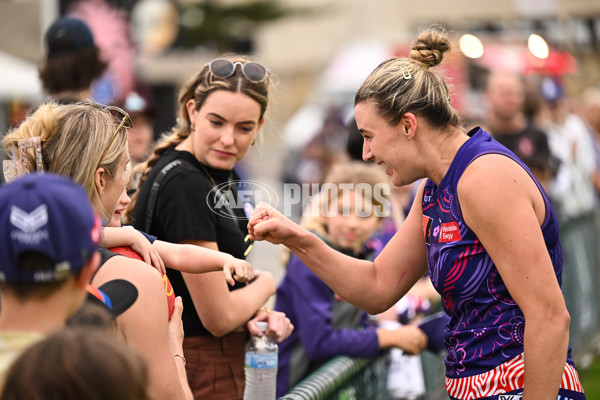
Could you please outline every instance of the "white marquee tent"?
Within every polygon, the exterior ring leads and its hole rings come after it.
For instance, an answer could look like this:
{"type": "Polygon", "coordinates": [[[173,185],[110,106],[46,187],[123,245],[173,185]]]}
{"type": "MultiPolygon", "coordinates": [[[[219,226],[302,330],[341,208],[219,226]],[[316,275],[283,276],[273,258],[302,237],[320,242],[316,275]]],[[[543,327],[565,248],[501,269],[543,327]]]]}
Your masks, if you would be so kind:
{"type": "Polygon", "coordinates": [[[43,93],[40,81],[38,75],[38,70],[36,65],[4,52],[0,52],[0,101],[5,101],[13,99],[26,100],[33,100],[40,99],[43,93]]]}

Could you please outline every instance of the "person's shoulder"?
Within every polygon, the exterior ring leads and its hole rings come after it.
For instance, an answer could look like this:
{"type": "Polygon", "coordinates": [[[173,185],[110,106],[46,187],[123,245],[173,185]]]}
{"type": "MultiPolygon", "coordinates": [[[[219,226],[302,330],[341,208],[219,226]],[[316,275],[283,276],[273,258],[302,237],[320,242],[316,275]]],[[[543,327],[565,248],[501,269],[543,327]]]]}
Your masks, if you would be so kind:
{"type": "Polygon", "coordinates": [[[7,354],[9,354],[15,351],[21,351],[28,347],[33,343],[44,338],[43,333],[32,331],[0,331],[0,360],[7,354]]]}
{"type": "Polygon", "coordinates": [[[171,147],[165,150],[151,170],[150,175],[155,175],[161,173],[190,169],[192,169],[192,160],[190,160],[195,158],[190,153],[177,150],[173,147],[171,147]],[[164,170],[168,168],[168,171],[164,170]]]}
{"type": "Polygon", "coordinates": [[[17,356],[31,345],[44,338],[43,334],[39,332],[27,331],[0,331],[0,381],[17,356]]]}
{"type": "Polygon", "coordinates": [[[162,282],[161,274],[154,268],[142,261],[135,259],[122,256],[110,258],[97,272],[92,281],[93,285],[97,287],[113,279],[124,279],[129,281],[135,285],[140,290],[146,287],[146,285],[158,282],[162,282]]]}
{"type": "Polygon", "coordinates": [[[489,203],[494,202],[496,199],[490,199],[490,194],[502,192],[505,195],[509,194],[515,196],[519,196],[525,193],[528,186],[534,181],[524,168],[514,159],[502,154],[491,153],[487,153],[475,159],[465,170],[457,184],[457,191],[462,203],[469,199],[469,203],[476,202],[482,202],[484,198],[489,203]]]}
{"type": "Polygon", "coordinates": [[[465,170],[461,178],[461,180],[468,177],[473,177],[493,183],[499,178],[510,177],[514,172],[514,170],[523,170],[514,157],[510,157],[501,153],[489,152],[480,155],[474,159],[465,170]]]}
{"type": "Polygon", "coordinates": [[[168,148],[163,154],[153,168],[153,170],[157,173],[161,171],[166,168],[173,171],[180,171],[198,169],[193,167],[193,162],[195,159],[191,154],[185,151],[180,151],[173,148],[168,148]]]}
{"type": "Polygon", "coordinates": [[[177,189],[181,189],[181,187],[194,187],[195,191],[207,192],[211,190],[213,186],[205,174],[201,171],[197,165],[198,161],[190,153],[186,152],[169,149],[169,154],[165,154],[164,158],[155,168],[163,169],[167,168],[169,169],[164,171],[165,175],[163,182],[165,188],[171,186],[177,189]]]}
{"type": "Polygon", "coordinates": [[[132,306],[117,319],[120,331],[127,338],[137,340],[150,337],[156,338],[160,334],[161,326],[165,326],[168,321],[168,302],[165,289],[165,282],[160,272],[142,261],[125,257],[114,257],[96,274],[91,283],[97,287],[113,279],[124,279],[134,285],[138,292],[138,296],[132,306]],[[151,333],[148,329],[152,329],[151,333]]]}

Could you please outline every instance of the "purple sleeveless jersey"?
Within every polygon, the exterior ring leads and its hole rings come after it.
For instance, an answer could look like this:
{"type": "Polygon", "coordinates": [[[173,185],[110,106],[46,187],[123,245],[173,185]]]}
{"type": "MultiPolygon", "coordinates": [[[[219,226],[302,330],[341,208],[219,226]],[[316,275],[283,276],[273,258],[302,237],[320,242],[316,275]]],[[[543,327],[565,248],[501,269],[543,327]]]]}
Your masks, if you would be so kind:
{"type": "MultiPolygon", "coordinates": [[[[546,216],[541,228],[559,285],[562,284],[562,252],[559,237],[558,220],[547,196],[539,183],[520,159],[479,127],[469,133],[470,139],[460,148],[447,173],[437,188],[429,179],[426,183],[423,195],[423,224],[427,247],[428,266],[433,284],[441,296],[444,309],[452,317],[447,327],[445,340],[448,350],[446,365],[448,378],[463,378],[489,371],[521,354],[523,350],[524,326],[525,322],[523,314],[509,293],[495,265],[473,231],[465,224],[457,194],[457,184],[467,166],[478,157],[492,153],[505,155],[521,165],[535,181],[543,196],[546,209],[546,216]]],[[[569,354],[568,363],[573,364],[569,354]]]]}

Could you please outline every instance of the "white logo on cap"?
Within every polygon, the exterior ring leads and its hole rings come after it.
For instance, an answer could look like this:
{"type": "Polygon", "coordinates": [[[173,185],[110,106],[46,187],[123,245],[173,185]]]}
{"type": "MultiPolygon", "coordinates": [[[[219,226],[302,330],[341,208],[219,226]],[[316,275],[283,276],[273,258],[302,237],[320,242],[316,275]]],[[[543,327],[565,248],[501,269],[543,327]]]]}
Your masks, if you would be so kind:
{"type": "Polygon", "coordinates": [[[47,206],[44,204],[29,213],[26,212],[14,205],[11,208],[10,220],[12,224],[22,232],[15,231],[11,232],[11,238],[22,242],[31,243],[38,243],[49,236],[47,230],[39,231],[41,227],[47,224],[48,220],[47,206]]]}

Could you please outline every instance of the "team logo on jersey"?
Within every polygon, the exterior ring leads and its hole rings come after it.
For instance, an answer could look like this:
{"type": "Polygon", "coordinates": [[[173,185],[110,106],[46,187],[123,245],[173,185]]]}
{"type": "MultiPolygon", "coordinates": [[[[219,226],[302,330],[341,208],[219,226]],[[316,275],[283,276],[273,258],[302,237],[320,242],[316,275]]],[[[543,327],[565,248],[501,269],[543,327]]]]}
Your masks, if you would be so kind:
{"type": "Polygon", "coordinates": [[[440,242],[450,242],[457,241],[461,240],[461,236],[459,228],[457,222],[453,221],[448,223],[442,223],[440,227],[439,239],[437,240],[440,242]]]}
{"type": "Polygon", "coordinates": [[[499,395],[498,400],[522,400],[522,395],[499,395]]]}
{"type": "Polygon", "coordinates": [[[431,243],[431,229],[433,221],[434,220],[430,217],[423,215],[423,227],[426,244],[430,245],[431,243]]]}

